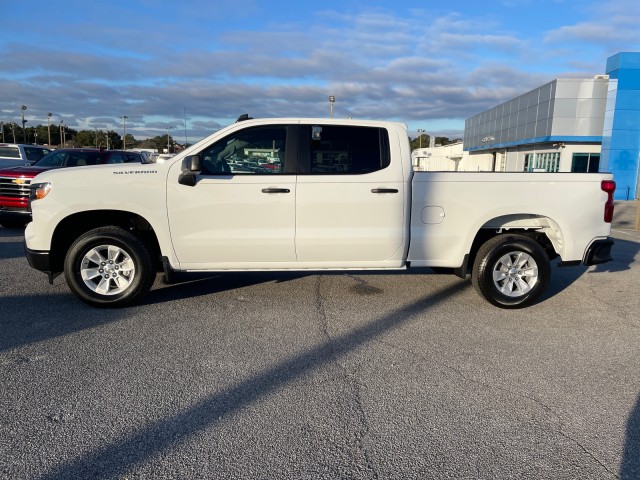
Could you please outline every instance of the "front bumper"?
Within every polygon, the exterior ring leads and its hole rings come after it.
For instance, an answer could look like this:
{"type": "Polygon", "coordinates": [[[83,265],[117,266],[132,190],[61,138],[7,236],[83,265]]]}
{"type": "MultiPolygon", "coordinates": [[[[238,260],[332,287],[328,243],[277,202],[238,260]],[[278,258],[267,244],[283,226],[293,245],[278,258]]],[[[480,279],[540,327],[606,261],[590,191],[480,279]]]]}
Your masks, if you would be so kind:
{"type": "Polygon", "coordinates": [[[25,255],[30,266],[35,269],[41,271],[47,275],[49,279],[49,283],[52,283],[54,278],[59,275],[59,272],[53,272],[50,251],[44,251],[32,250],[27,247],[25,241],[24,247],[25,251],[25,255]]]}
{"type": "Polygon", "coordinates": [[[611,249],[615,243],[613,238],[611,238],[596,240],[588,247],[583,260],[584,265],[588,266],[602,264],[613,260],[611,253],[611,249]]]}
{"type": "Polygon", "coordinates": [[[20,208],[4,207],[0,206],[0,219],[14,220],[18,220],[23,221],[27,224],[31,219],[31,213],[28,209],[20,208]]]}

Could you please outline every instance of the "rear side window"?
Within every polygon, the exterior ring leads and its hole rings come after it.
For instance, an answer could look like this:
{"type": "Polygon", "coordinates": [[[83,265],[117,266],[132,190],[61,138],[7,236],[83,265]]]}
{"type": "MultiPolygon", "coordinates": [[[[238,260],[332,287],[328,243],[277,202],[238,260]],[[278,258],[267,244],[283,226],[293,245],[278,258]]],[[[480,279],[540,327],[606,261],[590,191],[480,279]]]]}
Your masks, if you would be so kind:
{"type": "Polygon", "coordinates": [[[371,173],[386,168],[390,163],[390,151],[387,131],[381,128],[373,127],[322,125],[310,126],[308,134],[311,138],[310,151],[310,174],[350,175],[371,173]]]}
{"type": "Polygon", "coordinates": [[[0,157],[11,158],[16,158],[20,159],[20,153],[17,147],[12,147],[2,146],[4,147],[0,147],[0,157]]]}

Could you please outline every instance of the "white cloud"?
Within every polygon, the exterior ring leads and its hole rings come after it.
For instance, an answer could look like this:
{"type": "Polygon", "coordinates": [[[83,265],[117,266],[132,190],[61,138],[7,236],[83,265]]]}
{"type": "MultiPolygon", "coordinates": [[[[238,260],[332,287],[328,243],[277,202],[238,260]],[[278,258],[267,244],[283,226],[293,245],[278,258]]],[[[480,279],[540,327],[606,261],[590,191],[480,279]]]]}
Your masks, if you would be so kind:
{"type": "MultiPolygon", "coordinates": [[[[58,41],[44,44],[0,42],[2,59],[0,108],[7,119],[16,115],[20,104],[28,104],[33,125],[49,111],[62,115],[69,123],[105,125],[112,119],[114,128],[119,129],[119,115],[126,114],[132,119],[128,130],[141,137],[162,134],[167,125],[181,121],[185,107],[191,119],[189,136],[206,134],[219,127],[219,119],[233,119],[245,111],[253,116],[324,116],[328,114],[327,96],[337,96],[336,115],[421,122],[441,120],[450,129],[452,118],[462,126],[464,119],[560,76],[601,72],[610,49],[637,46],[640,38],[633,15],[623,15],[615,3],[603,4],[607,17],[596,11],[588,18],[529,34],[499,16],[497,11],[480,17],[456,12],[369,8],[353,12],[322,11],[297,22],[271,23],[260,31],[239,21],[236,28],[222,28],[218,20],[209,29],[204,21],[188,28],[187,18],[175,10],[177,28],[169,29],[165,21],[156,17],[144,34],[129,26],[92,31],[92,23],[80,23],[58,41]]],[[[199,2],[203,18],[220,18],[221,7],[199,2]]],[[[515,10],[531,5],[528,1],[512,0],[506,3],[515,10]]],[[[244,2],[249,11],[259,15],[263,8],[256,2],[244,2]]]]}

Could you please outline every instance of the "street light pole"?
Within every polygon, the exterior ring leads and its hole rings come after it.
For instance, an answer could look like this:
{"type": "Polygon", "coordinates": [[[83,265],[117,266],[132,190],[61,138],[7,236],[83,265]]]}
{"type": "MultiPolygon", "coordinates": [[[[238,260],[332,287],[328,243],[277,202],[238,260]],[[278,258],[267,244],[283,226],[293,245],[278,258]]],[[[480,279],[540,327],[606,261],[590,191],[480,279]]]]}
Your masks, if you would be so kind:
{"type": "Polygon", "coordinates": [[[334,109],[335,97],[336,96],[329,96],[330,106],[330,118],[333,118],[334,109]]]}
{"type": "Polygon", "coordinates": [[[49,112],[47,115],[48,129],[48,144],[50,147],[51,143],[51,135],[50,124],[50,120],[52,115],[53,114],[49,112]]]}
{"type": "Polygon", "coordinates": [[[123,150],[126,150],[126,119],[129,117],[126,115],[124,115],[120,117],[122,119],[123,123],[123,150]]]}
{"type": "Polygon", "coordinates": [[[27,106],[25,105],[21,105],[22,120],[23,136],[23,142],[26,143],[26,134],[25,125],[27,121],[26,121],[24,117],[24,113],[27,108],[27,106]]]}
{"type": "Polygon", "coordinates": [[[419,137],[419,148],[422,148],[422,132],[423,134],[425,130],[423,129],[418,129],[419,137]]]}
{"type": "Polygon", "coordinates": [[[64,148],[63,133],[63,120],[60,120],[60,138],[59,143],[62,148],[64,148]]]}
{"type": "Polygon", "coordinates": [[[2,143],[5,143],[5,139],[4,126],[4,122],[0,122],[0,128],[2,132],[2,143]]]}
{"type": "Polygon", "coordinates": [[[167,153],[171,153],[170,150],[170,129],[173,127],[167,126],[167,153]]]}

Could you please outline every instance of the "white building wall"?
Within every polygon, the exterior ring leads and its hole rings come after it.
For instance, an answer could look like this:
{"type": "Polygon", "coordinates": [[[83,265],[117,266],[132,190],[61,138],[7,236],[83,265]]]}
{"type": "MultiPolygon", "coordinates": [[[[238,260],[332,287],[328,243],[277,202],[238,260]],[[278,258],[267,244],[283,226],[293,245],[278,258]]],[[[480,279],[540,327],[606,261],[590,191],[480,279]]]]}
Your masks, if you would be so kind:
{"type": "MultiPolygon", "coordinates": [[[[472,153],[463,150],[463,143],[456,143],[451,145],[417,149],[412,152],[413,164],[417,171],[492,171],[494,166],[494,153],[472,153]]],[[[514,172],[523,172],[525,165],[525,154],[550,154],[559,153],[560,157],[559,164],[559,172],[571,172],[573,153],[600,153],[602,147],[598,144],[571,144],[558,143],[554,144],[529,145],[499,149],[495,154],[495,171],[514,172]]]]}

